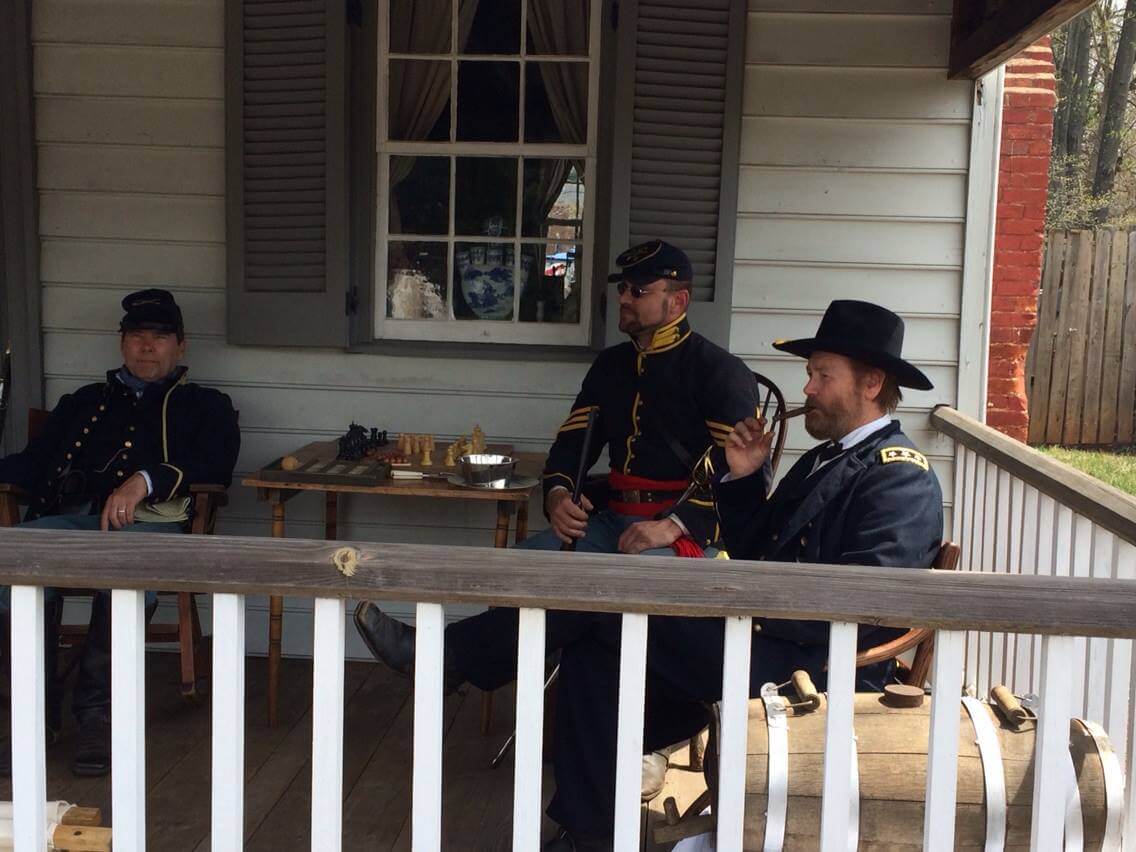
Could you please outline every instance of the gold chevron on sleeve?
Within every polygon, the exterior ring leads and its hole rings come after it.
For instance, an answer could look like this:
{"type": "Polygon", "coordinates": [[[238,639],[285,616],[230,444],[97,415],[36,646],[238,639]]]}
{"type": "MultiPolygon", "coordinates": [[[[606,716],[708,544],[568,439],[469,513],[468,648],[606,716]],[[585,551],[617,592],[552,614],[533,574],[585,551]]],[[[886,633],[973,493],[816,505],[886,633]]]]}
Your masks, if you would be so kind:
{"type": "Polygon", "coordinates": [[[598,406],[589,406],[572,411],[558,431],[558,433],[586,427],[589,414],[594,410],[598,410],[598,406]]]}

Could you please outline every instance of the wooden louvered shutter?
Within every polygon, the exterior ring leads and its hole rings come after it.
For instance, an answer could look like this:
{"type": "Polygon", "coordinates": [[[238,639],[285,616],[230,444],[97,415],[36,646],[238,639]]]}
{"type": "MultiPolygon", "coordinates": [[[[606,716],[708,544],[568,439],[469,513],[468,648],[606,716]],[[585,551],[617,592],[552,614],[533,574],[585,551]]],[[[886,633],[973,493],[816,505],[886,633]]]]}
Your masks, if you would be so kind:
{"type": "Polygon", "coordinates": [[[345,0],[227,0],[226,86],[228,340],[233,343],[277,345],[342,346],[348,342],[347,289],[347,213],[345,121],[345,0]]]}
{"type": "MultiPolygon", "coordinates": [[[[717,303],[728,312],[733,259],[741,84],[744,62],[745,0],[638,0],[634,24],[634,67],[631,112],[629,175],[628,244],[658,237],[685,249],[693,263],[695,279],[692,319],[709,318],[706,303],[717,303]]],[[[699,331],[710,331],[711,322],[696,322],[699,331]]]]}

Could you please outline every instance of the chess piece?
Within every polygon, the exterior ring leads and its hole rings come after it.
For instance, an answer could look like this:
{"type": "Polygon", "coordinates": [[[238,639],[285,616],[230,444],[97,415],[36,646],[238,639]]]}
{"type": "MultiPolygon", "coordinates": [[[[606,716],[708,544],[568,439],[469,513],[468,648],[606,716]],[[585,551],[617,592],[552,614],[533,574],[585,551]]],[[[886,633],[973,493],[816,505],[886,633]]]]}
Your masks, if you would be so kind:
{"type": "Polygon", "coordinates": [[[456,467],[455,452],[455,448],[451,445],[446,451],[444,461],[444,466],[449,467],[456,467]]]}
{"type": "Polygon", "coordinates": [[[421,462],[422,466],[429,466],[433,465],[432,456],[432,451],[428,444],[422,449],[421,462]]]}
{"type": "Polygon", "coordinates": [[[398,447],[399,452],[403,455],[410,455],[410,448],[409,446],[410,438],[409,434],[404,432],[400,434],[399,438],[398,447]]]}

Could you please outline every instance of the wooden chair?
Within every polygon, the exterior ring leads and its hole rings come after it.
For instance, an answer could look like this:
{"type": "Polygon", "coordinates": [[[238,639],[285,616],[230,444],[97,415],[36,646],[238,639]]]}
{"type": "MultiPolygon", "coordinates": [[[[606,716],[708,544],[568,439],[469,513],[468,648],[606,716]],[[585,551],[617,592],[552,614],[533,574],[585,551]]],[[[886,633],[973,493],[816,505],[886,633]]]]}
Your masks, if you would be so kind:
{"type": "MultiPolygon", "coordinates": [[[[924,628],[911,628],[904,634],[890,641],[858,653],[855,664],[858,668],[897,658],[906,651],[915,648],[916,654],[909,668],[896,660],[899,667],[897,674],[904,684],[923,687],[929,674],[933,655],[934,630],[924,628]]],[[[956,569],[961,555],[960,545],[944,540],[932,565],[932,569],[948,571],[956,569]]]]}
{"type": "MultiPolygon", "coordinates": [[[[181,665],[181,692],[186,701],[198,698],[197,682],[207,674],[210,659],[202,633],[195,595],[190,592],[176,592],[177,600],[179,621],[175,624],[148,624],[146,632],[146,641],[150,643],[179,643],[181,665]]],[[[228,503],[226,486],[218,484],[197,484],[189,487],[192,504],[192,520],[189,534],[208,535],[213,533],[218,509],[228,503]]],[[[0,483],[0,526],[14,526],[20,522],[19,505],[29,501],[29,495],[17,486],[0,483]]],[[[80,624],[58,624],[58,633],[60,644],[84,641],[88,626],[80,624]]],[[[49,415],[48,411],[41,409],[30,409],[28,415],[28,435],[30,440],[41,434],[49,415]]],[[[64,597],[92,594],[89,590],[70,589],[62,591],[64,597]]]]}

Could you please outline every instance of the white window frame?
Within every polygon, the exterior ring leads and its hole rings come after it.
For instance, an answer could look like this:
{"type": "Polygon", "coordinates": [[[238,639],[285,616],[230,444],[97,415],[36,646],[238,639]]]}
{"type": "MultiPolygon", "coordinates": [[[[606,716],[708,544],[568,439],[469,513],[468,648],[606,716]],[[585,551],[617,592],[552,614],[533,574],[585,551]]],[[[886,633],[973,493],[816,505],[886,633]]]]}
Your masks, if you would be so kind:
{"type": "MultiPolygon", "coordinates": [[[[590,343],[595,237],[595,214],[597,171],[597,138],[602,0],[591,0],[588,57],[526,53],[528,1],[521,0],[521,42],[518,55],[458,54],[457,13],[451,13],[450,54],[393,54],[389,49],[389,2],[381,3],[378,31],[378,99],[376,121],[377,185],[374,322],[375,338],[449,342],[479,342],[578,346],[590,343]],[[584,161],[588,182],[585,186],[583,236],[577,253],[576,284],[581,295],[578,322],[522,322],[519,318],[523,281],[514,287],[514,306],[511,320],[456,319],[453,314],[454,243],[475,241],[509,243],[513,245],[516,269],[520,269],[522,245],[547,245],[549,240],[536,237],[482,237],[454,234],[456,157],[466,156],[496,156],[517,158],[517,210],[523,190],[523,158],[564,158],[584,161]],[[520,65],[518,103],[518,140],[524,140],[525,73],[524,61],[588,63],[588,125],[585,145],[456,141],[458,63],[464,61],[515,61],[520,65]],[[389,63],[391,59],[448,60],[451,64],[450,87],[450,142],[388,140],[387,102],[389,63]],[[450,158],[449,208],[449,233],[441,235],[410,234],[389,236],[388,176],[391,156],[446,156],[450,158]],[[441,319],[393,319],[387,317],[388,249],[390,241],[417,241],[447,244],[449,279],[445,282],[448,317],[441,319]]],[[[521,234],[520,220],[515,230],[521,234]]]]}

